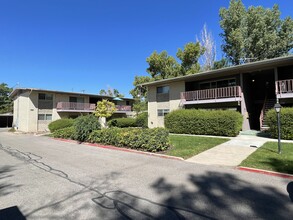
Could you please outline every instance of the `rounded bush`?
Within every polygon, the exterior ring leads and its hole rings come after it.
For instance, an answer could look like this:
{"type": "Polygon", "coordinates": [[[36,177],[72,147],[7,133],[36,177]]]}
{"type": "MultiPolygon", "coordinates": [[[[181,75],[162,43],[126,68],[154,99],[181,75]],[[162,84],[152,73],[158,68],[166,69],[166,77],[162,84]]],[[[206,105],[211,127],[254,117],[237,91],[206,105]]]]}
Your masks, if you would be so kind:
{"type": "Polygon", "coordinates": [[[108,125],[111,127],[121,127],[119,128],[128,127],[136,127],[136,119],[132,118],[115,118],[117,119],[113,119],[108,122],[108,125]]]}
{"type": "Polygon", "coordinates": [[[136,117],[136,123],[138,127],[140,127],[147,128],[148,126],[148,113],[146,112],[144,112],[140,114],[136,117]]]}
{"type": "MultiPolygon", "coordinates": [[[[289,108],[284,107],[286,108],[282,108],[280,113],[281,131],[281,137],[282,139],[293,140],[293,108],[289,108]]],[[[268,111],[266,115],[266,120],[268,124],[269,128],[269,132],[273,138],[278,138],[278,132],[277,115],[274,109],[272,109],[268,111]]]]}
{"type": "Polygon", "coordinates": [[[49,129],[52,133],[57,130],[64,128],[73,126],[74,122],[74,120],[72,119],[65,118],[63,119],[59,119],[50,123],[48,126],[49,129]]]}
{"type": "Polygon", "coordinates": [[[243,119],[242,115],[238,112],[230,110],[207,110],[185,109],[177,110],[171,112],[165,116],[165,126],[169,131],[173,133],[184,134],[207,135],[226,136],[237,136],[242,127],[242,123],[243,119]]]}
{"type": "Polygon", "coordinates": [[[169,133],[166,129],[162,128],[147,129],[139,128],[120,128],[115,127],[111,128],[93,131],[90,135],[88,139],[89,142],[113,145],[119,147],[127,147],[133,149],[138,149],[151,152],[155,152],[165,150],[169,147],[169,133]]]}
{"type": "Polygon", "coordinates": [[[74,139],[75,139],[82,142],[86,140],[88,137],[88,136],[92,131],[97,130],[101,128],[98,118],[92,114],[84,116],[81,116],[76,119],[75,120],[74,124],[75,130],[75,134],[74,139]]]}
{"type": "Polygon", "coordinates": [[[54,131],[52,135],[55,138],[60,138],[69,139],[73,139],[75,134],[75,127],[71,126],[72,127],[68,127],[60,129],[54,131]]]}

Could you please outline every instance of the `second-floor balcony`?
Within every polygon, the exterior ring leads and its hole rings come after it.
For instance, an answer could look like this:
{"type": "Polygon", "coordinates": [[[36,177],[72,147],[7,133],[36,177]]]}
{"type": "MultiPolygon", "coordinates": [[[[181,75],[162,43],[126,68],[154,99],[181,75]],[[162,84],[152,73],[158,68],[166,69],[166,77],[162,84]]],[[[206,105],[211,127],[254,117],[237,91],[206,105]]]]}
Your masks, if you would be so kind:
{"type": "MultiPolygon", "coordinates": [[[[57,108],[57,112],[94,112],[96,109],[96,104],[90,103],[86,103],[68,102],[58,102],[57,105],[56,110],[57,108]]],[[[125,105],[116,105],[116,111],[114,112],[128,112],[132,110],[131,106],[125,105]]]]}
{"type": "Polygon", "coordinates": [[[69,102],[58,102],[57,105],[56,110],[57,108],[57,112],[93,112],[95,111],[96,105],[92,103],[87,103],[69,102]]]}
{"type": "Polygon", "coordinates": [[[214,103],[233,102],[237,101],[241,101],[241,87],[239,86],[230,86],[232,87],[215,88],[211,89],[199,90],[183,92],[181,92],[181,101],[183,105],[190,104],[199,104],[214,103]]]}
{"type": "Polygon", "coordinates": [[[289,79],[287,80],[280,80],[275,82],[275,85],[277,98],[293,98],[293,79],[289,79]]]}

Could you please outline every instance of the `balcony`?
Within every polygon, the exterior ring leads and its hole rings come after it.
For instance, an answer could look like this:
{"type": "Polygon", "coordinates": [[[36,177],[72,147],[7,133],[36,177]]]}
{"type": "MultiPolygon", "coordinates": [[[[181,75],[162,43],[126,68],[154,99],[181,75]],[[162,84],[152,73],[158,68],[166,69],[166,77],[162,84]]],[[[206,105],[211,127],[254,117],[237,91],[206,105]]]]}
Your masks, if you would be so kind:
{"type": "MultiPolygon", "coordinates": [[[[57,105],[56,110],[57,108],[57,112],[94,112],[96,108],[96,105],[91,103],[85,103],[67,102],[58,102],[57,105]]],[[[132,110],[131,106],[123,105],[116,105],[116,111],[114,112],[121,113],[128,112],[132,111],[132,110]]]]}
{"type": "Polygon", "coordinates": [[[128,112],[132,111],[132,110],[131,106],[125,105],[118,105],[114,106],[116,107],[116,112],[128,112]]]}
{"type": "Polygon", "coordinates": [[[285,98],[293,98],[293,79],[288,79],[290,80],[284,80],[276,81],[275,84],[276,94],[278,99],[285,98]]]}
{"type": "Polygon", "coordinates": [[[217,103],[232,102],[241,101],[241,87],[239,86],[230,86],[232,87],[227,87],[210,89],[191,91],[185,92],[181,92],[181,102],[183,105],[192,104],[198,104],[217,103]]]}
{"type": "Polygon", "coordinates": [[[91,103],[86,103],[68,102],[58,102],[57,105],[56,110],[57,108],[57,112],[94,112],[96,107],[96,105],[91,103]]]}

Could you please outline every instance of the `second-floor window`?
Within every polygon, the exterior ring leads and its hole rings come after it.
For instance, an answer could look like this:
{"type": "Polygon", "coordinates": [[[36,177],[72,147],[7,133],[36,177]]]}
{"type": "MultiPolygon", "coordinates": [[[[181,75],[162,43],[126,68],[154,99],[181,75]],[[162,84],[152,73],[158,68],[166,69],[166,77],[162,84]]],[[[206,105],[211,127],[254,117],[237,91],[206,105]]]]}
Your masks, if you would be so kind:
{"type": "Polygon", "coordinates": [[[53,109],[53,94],[41,93],[39,93],[38,96],[38,108],[41,109],[53,109]]]}
{"type": "Polygon", "coordinates": [[[214,81],[200,83],[200,90],[211,89],[216,88],[220,88],[234,86],[236,85],[236,80],[234,77],[233,79],[229,79],[214,81]]]}
{"type": "Polygon", "coordinates": [[[157,87],[157,94],[165,94],[169,93],[169,86],[160,86],[162,87],[157,87]]]}

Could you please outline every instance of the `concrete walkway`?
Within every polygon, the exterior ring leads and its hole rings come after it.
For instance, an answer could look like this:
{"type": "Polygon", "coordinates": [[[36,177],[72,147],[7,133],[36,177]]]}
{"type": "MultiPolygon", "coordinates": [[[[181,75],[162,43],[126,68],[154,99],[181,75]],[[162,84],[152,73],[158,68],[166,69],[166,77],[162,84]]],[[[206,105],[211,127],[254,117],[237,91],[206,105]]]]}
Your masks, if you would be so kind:
{"type": "Polygon", "coordinates": [[[259,147],[263,145],[266,141],[274,141],[274,139],[245,135],[240,135],[234,138],[229,141],[203,152],[191,158],[187,159],[187,161],[195,163],[210,165],[227,166],[233,166],[231,167],[237,166],[252,153],[259,147]]]}

